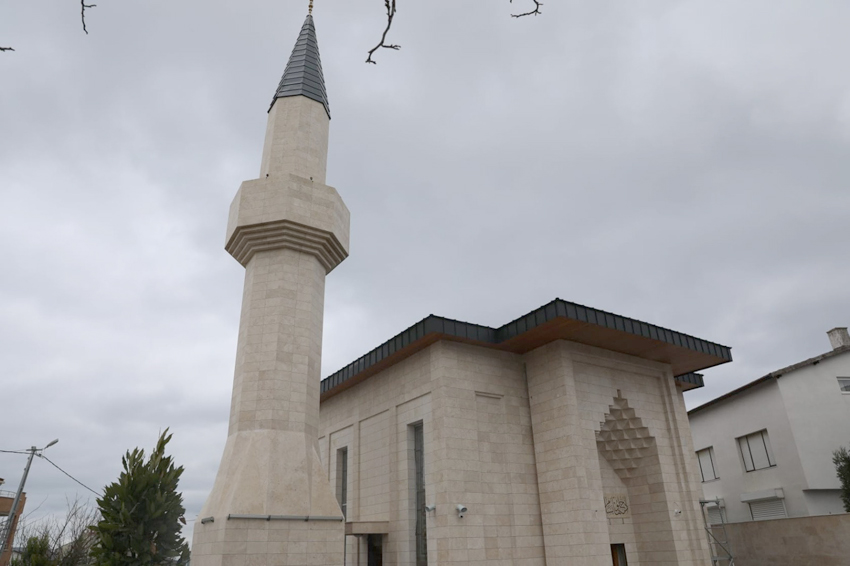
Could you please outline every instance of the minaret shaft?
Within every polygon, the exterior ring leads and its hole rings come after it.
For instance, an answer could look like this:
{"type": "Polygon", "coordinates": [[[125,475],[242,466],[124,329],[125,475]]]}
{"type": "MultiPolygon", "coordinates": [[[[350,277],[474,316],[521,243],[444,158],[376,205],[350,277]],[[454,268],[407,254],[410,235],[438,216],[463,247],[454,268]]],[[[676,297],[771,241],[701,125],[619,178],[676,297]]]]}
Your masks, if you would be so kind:
{"type": "Polygon", "coordinates": [[[260,178],[279,176],[286,173],[291,173],[324,184],[328,150],[329,119],[325,109],[321,104],[303,96],[276,99],[269,113],[260,174],[260,178]]]}
{"type": "Polygon", "coordinates": [[[246,272],[229,429],[229,435],[242,431],[261,430],[276,430],[304,434],[318,438],[319,389],[316,385],[320,379],[325,269],[313,255],[285,248],[258,252],[249,262],[246,272]]]}
{"type": "Polygon", "coordinates": [[[328,146],[329,112],[312,18],[307,16],[269,112],[260,178],[242,183],[230,208],[225,249],[246,268],[228,435],[214,486],[194,528],[192,566],[336,566],[342,562],[345,533],[343,516],[317,452],[325,276],[348,255],[349,212],[336,190],[324,184],[328,146]]]}

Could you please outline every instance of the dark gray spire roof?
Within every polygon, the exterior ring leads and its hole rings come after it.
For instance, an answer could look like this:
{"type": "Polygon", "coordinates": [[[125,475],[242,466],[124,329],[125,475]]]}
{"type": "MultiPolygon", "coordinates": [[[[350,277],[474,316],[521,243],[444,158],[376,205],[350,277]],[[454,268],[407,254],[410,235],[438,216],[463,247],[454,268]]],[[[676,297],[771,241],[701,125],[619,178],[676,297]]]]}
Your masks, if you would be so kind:
{"type": "Polygon", "coordinates": [[[279,98],[294,96],[304,96],[321,103],[330,117],[329,105],[325,88],[315,29],[312,16],[308,15],[304,23],[279,85],[273,99],[272,104],[279,98]]]}

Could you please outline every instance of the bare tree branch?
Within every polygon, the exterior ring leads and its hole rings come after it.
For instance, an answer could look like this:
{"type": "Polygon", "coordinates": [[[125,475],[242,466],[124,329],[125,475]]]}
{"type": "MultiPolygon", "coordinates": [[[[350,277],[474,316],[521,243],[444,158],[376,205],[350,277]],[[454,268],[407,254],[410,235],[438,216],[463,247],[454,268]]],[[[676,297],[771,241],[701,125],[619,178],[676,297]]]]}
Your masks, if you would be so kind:
{"type": "Polygon", "coordinates": [[[368,52],[366,63],[377,64],[372,58],[373,53],[380,48],[384,48],[396,50],[400,50],[400,45],[390,44],[385,43],[387,34],[391,27],[394,16],[396,12],[396,0],[384,0],[387,13],[387,24],[380,41],[375,47],[368,52]]]}
{"type": "Polygon", "coordinates": [[[46,557],[54,566],[87,566],[90,562],[88,555],[94,540],[89,527],[98,523],[100,515],[97,509],[86,506],[78,498],[73,501],[66,499],[67,510],[64,517],[54,516],[31,523],[23,521],[15,537],[15,546],[26,547],[27,540],[34,538],[44,540],[46,557]]]}
{"type": "Polygon", "coordinates": [[[15,51],[14,48],[10,47],[0,47],[0,52],[11,51],[15,51]]]}
{"type": "Polygon", "coordinates": [[[85,33],[88,34],[86,26],[85,15],[85,10],[88,8],[92,8],[97,6],[94,4],[85,4],[85,0],[81,0],[81,16],[82,26],[85,33]]]}
{"type": "MultiPolygon", "coordinates": [[[[516,18],[532,15],[537,15],[541,14],[540,7],[544,4],[538,0],[531,0],[534,2],[535,6],[533,10],[524,13],[518,14],[512,14],[511,17],[516,18]]],[[[514,0],[510,0],[511,4],[514,0]]]]}

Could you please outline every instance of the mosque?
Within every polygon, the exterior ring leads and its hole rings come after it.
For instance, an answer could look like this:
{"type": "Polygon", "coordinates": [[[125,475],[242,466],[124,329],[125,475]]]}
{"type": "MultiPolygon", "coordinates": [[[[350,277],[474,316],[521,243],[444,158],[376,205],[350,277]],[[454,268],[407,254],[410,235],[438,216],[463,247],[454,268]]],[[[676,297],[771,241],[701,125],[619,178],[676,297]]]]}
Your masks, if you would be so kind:
{"type": "Polygon", "coordinates": [[[558,299],[496,328],[430,315],[320,382],[325,277],[349,254],[349,212],[336,189],[325,184],[330,114],[313,19],[308,14],[270,107],[259,178],[243,182],[230,208],[225,248],[246,270],[228,436],[215,483],[194,529],[192,566],[485,565],[562,566],[709,566],[710,561],[700,509],[701,486],[682,392],[704,385],[699,370],[731,361],[730,348],[655,325],[558,299]]]}

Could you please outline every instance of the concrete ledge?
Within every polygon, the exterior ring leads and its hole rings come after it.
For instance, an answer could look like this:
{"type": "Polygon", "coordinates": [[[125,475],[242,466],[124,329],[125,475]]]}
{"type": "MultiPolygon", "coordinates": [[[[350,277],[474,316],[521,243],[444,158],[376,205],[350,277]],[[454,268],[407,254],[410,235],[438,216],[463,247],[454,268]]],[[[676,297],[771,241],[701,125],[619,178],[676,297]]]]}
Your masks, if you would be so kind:
{"type": "Polygon", "coordinates": [[[241,265],[246,266],[255,253],[266,250],[288,248],[314,255],[319,261],[328,273],[346,258],[348,253],[333,233],[285,220],[263,224],[237,228],[225,248],[241,265]]]}
{"type": "Polygon", "coordinates": [[[347,522],[345,525],[345,534],[348,535],[389,534],[389,521],[372,521],[370,522],[347,522]]]}
{"type": "Polygon", "coordinates": [[[784,499],[784,492],[782,488],[778,488],[776,489],[772,489],[746,493],[741,494],[740,499],[743,502],[751,502],[770,499],[784,499]]]}

